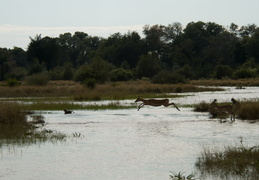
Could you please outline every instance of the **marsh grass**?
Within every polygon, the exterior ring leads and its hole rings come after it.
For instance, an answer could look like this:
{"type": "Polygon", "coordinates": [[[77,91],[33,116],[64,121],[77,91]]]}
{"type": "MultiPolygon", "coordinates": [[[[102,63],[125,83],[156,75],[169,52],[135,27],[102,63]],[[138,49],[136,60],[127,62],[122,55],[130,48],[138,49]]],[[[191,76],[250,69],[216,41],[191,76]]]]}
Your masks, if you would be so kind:
{"type": "Polygon", "coordinates": [[[88,101],[97,100],[103,100],[134,99],[138,96],[147,96],[152,97],[158,94],[164,94],[166,97],[166,94],[171,93],[193,92],[223,90],[219,88],[201,87],[196,85],[186,84],[154,84],[148,81],[140,81],[118,82],[114,83],[98,84],[93,88],[88,88],[76,82],[70,81],[51,81],[45,86],[32,86],[24,85],[12,87],[4,86],[0,86],[0,97],[4,98],[11,97],[69,97],[75,100],[90,100],[88,101]]]}
{"type": "Polygon", "coordinates": [[[209,79],[191,80],[189,83],[193,85],[213,86],[235,86],[239,88],[245,86],[259,86],[259,78],[252,78],[248,79],[235,79],[237,80],[231,79],[209,79]]]}
{"type": "MultiPolygon", "coordinates": [[[[235,116],[240,119],[243,120],[259,120],[259,101],[257,100],[253,100],[249,101],[244,101],[240,102],[241,104],[239,108],[235,109],[235,116]]],[[[229,114],[225,112],[219,111],[213,108],[210,108],[210,104],[203,101],[198,104],[195,104],[194,107],[194,111],[199,112],[208,112],[211,114],[212,118],[227,118],[229,114]]],[[[230,103],[226,103],[222,102],[224,103],[219,103],[219,105],[225,105],[230,103]]]]}
{"type": "Polygon", "coordinates": [[[204,148],[204,150],[201,155],[198,159],[196,163],[196,168],[203,174],[213,174],[217,176],[226,177],[230,178],[231,177],[238,177],[241,179],[259,179],[259,150],[258,146],[247,147],[243,143],[242,137],[239,146],[229,146],[225,147],[222,151],[220,150],[204,148]]]}
{"type": "Polygon", "coordinates": [[[36,126],[31,123],[27,121],[27,114],[23,108],[23,106],[17,103],[4,102],[0,102],[0,147],[4,146],[5,145],[15,144],[19,145],[24,144],[29,144],[39,142],[44,142],[48,140],[53,142],[54,141],[64,140],[65,139],[65,135],[61,133],[53,131],[49,131],[45,129],[40,129],[36,126]]]}
{"type": "Polygon", "coordinates": [[[210,104],[205,102],[206,101],[203,101],[199,103],[194,105],[194,111],[197,112],[208,112],[210,107],[210,104]]]}
{"type": "Polygon", "coordinates": [[[126,105],[119,102],[118,101],[110,102],[107,104],[90,103],[86,104],[81,103],[67,102],[40,102],[36,101],[34,102],[21,105],[24,107],[22,108],[26,110],[27,111],[36,111],[55,110],[59,110],[63,111],[64,109],[75,110],[104,110],[108,109],[112,110],[117,109],[127,109],[136,108],[136,103],[135,105],[133,100],[132,104],[126,105]]]}
{"type": "Polygon", "coordinates": [[[259,120],[259,101],[257,100],[253,101],[245,102],[242,102],[240,107],[237,113],[237,115],[240,119],[245,120],[259,120]]]}
{"type": "Polygon", "coordinates": [[[184,172],[180,172],[176,173],[177,172],[171,172],[172,175],[169,175],[170,179],[173,180],[195,180],[195,176],[193,174],[187,175],[189,176],[184,176],[184,172]]]}

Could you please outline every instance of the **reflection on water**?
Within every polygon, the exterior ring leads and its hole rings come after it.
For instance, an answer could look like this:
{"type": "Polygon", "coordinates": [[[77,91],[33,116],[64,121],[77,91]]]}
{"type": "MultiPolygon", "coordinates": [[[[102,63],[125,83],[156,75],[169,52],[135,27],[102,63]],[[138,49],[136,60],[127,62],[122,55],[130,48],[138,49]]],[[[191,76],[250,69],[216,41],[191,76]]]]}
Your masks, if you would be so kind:
{"type": "MultiPolygon", "coordinates": [[[[193,173],[195,169],[194,165],[204,146],[224,147],[226,145],[238,144],[238,137],[244,137],[244,142],[248,145],[255,145],[257,142],[259,123],[250,124],[244,121],[220,123],[216,120],[210,120],[208,113],[195,113],[189,108],[181,108],[181,112],[172,107],[151,107],[147,106],[138,111],[137,109],[119,110],[85,111],[77,111],[73,114],[65,115],[62,111],[42,112],[45,118],[47,129],[52,129],[66,134],[81,133],[80,138],[70,138],[64,143],[60,143],[54,144],[50,142],[24,147],[16,147],[13,152],[8,149],[2,148],[0,153],[0,179],[65,179],[82,179],[115,180],[120,179],[129,180],[136,179],[140,180],[155,179],[169,179],[170,171],[179,172],[185,172],[186,175],[193,173]]],[[[178,104],[187,104],[198,103],[203,100],[209,101],[216,98],[220,101],[225,101],[234,97],[238,99],[258,97],[258,89],[252,88],[243,89],[238,91],[234,88],[225,93],[218,92],[214,93],[194,93],[186,98],[179,98],[172,100],[178,104]]],[[[126,103],[131,101],[122,101],[126,103]]]]}

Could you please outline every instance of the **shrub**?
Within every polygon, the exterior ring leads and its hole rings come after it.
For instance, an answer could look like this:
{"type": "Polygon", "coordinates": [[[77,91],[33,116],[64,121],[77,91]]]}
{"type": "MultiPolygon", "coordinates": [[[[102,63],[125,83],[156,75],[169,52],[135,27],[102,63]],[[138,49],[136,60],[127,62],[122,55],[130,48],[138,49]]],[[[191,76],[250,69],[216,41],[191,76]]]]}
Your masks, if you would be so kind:
{"type": "Polygon", "coordinates": [[[133,79],[134,75],[133,71],[127,70],[120,68],[118,69],[114,69],[116,70],[111,71],[111,75],[110,80],[113,81],[128,81],[133,79]]]}
{"type": "Polygon", "coordinates": [[[184,83],[186,82],[185,78],[181,75],[177,73],[169,72],[171,71],[161,71],[153,77],[152,80],[153,83],[164,84],[169,84],[184,83]]]}
{"type": "Polygon", "coordinates": [[[40,74],[36,74],[26,77],[25,81],[28,85],[32,85],[41,86],[47,85],[49,80],[47,74],[45,73],[38,73],[40,74]]]}
{"type": "Polygon", "coordinates": [[[252,78],[256,77],[256,71],[250,68],[244,68],[237,70],[234,74],[234,78],[237,79],[248,78],[252,78]]]}
{"type": "Polygon", "coordinates": [[[91,89],[94,89],[96,85],[96,83],[97,83],[95,79],[91,78],[89,78],[85,80],[81,83],[91,89]]]}
{"type": "Polygon", "coordinates": [[[20,82],[16,79],[8,79],[6,82],[7,86],[12,87],[20,85],[20,82]]]}
{"type": "Polygon", "coordinates": [[[231,78],[232,76],[232,70],[229,66],[225,65],[219,65],[215,67],[214,73],[214,77],[218,79],[227,78],[225,77],[231,78]]]}

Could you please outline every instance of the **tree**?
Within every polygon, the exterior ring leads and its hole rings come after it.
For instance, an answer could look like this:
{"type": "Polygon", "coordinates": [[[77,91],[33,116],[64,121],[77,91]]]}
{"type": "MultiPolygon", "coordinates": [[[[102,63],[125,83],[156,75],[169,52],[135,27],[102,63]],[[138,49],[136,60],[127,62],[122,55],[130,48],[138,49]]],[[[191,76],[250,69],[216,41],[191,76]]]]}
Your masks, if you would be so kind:
{"type": "Polygon", "coordinates": [[[61,64],[61,62],[58,62],[59,48],[58,43],[57,45],[56,39],[48,37],[41,38],[41,35],[36,35],[35,39],[31,38],[30,37],[31,41],[29,44],[27,52],[27,61],[31,64],[35,63],[34,62],[34,59],[38,59],[40,63],[45,64],[48,71],[49,70],[52,68],[61,64]]]}
{"type": "Polygon", "coordinates": [[[136,67],[136,74],[137,78],[148,77],[146,78],[151,78],[161,70],[161,66],[159,60],[156,56],[157,55],[152,55],[150,52],[149,54],[141,56],[136,67]]]}

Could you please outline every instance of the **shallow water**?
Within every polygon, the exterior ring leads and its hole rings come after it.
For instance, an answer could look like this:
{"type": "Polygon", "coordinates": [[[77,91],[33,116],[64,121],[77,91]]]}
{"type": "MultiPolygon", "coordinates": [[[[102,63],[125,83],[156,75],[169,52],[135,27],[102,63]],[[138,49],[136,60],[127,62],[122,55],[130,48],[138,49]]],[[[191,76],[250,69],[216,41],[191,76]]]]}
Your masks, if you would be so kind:
{"type": "MultiPolygon", "coordinates": [[[[251,124],[245,121],[237,120],[233,123],[228,122],[219,124],[219,120],[210,120],[208,113],[195,113],[189,108],[181,108],[181,111],[177,111],[174,107],[152,107],[144,106],[139,112],[135,109],[119,110],[87,111],[77,111],[73,114],[65,115],[62,111],[41,112],[44,116],[47,123],[45,128],[59,131],[69,135],[76,133],[82,134],[79,138],[67,138],[66,142],[51,143],[50,142],[22,147],[2,148],[0,154],[0,179],[25,179],[23,180],[34,179],[45,180],[58,179],[121,180],[130,180],[134,179],[141,180],[146,180],[169,179],[170,171],[177,172],[185,172],[184,175],[188,175],[195,171],[194,165],[197,159],[204,147],[222,147],[228,145],[232,145],[239,144],[239,137],[244,137],[244,145],[257,145],[259,123],[255,123],[251,124]]],[[[259,88],[249,88],[238,90],[226,86],[229,91],[221,92],[189,93],[189,97],[173,99],[174,102],[180,105],[187,104],[194,104],[203,101],[210,102],[216,98],[220,102],[229,100],[233,97],[239,100],[258,98],[259,88]]],[[[131,103],[131,101],[121,101],[125,103],[131,103]]]]}

